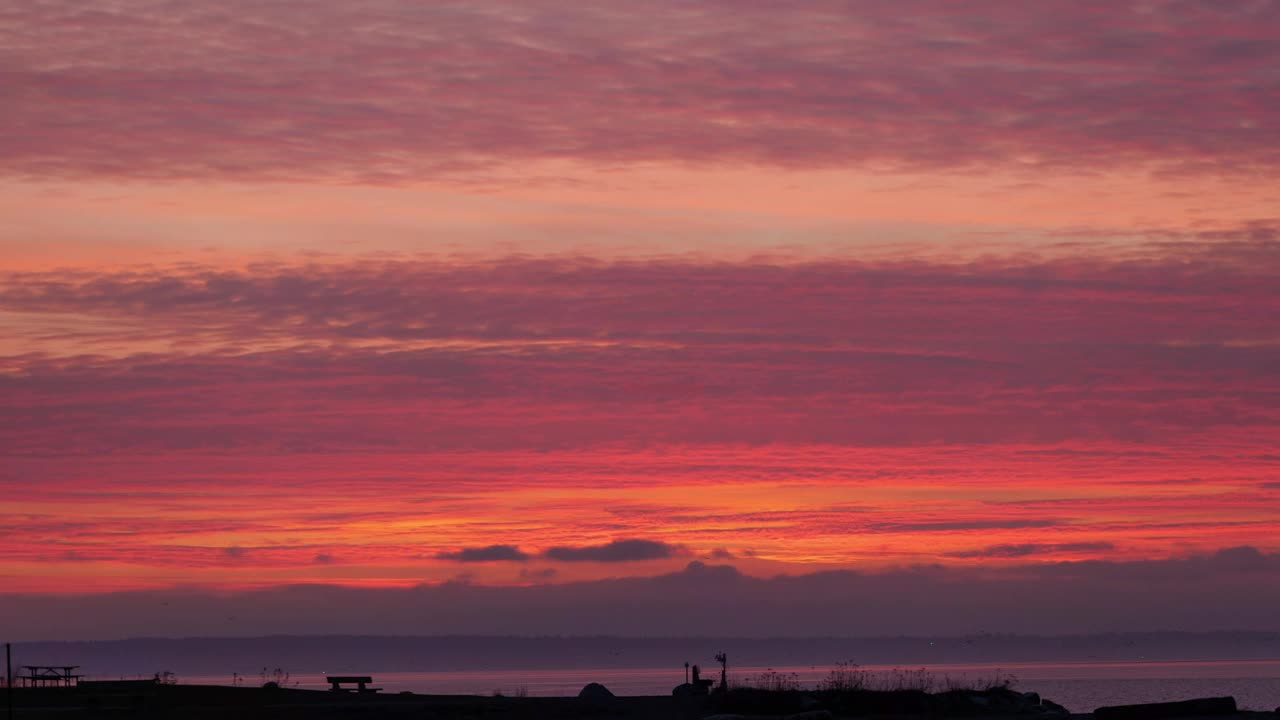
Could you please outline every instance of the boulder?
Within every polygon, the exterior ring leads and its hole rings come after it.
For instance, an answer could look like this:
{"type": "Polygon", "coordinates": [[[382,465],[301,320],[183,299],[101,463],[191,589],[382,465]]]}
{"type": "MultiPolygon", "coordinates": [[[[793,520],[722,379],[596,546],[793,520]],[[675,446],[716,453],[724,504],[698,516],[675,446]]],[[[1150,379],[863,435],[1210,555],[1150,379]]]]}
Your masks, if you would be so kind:
{"type": "Polygon", "coordinates": [[[1016,712],[1026,710],[1028,702],[1024,694],[1015,691],[1007,687],[996,686],[984,691],[984,695],[988,698],[993,709],[1016,712]]]}
{"type": "Polygon", "coordinates": [[[594,702],[605,702],[615,698],[614,694],[606,687],[599,683],[593,682],[584,686],[578,694],[578,698],[594,702]]]}
{"type": "Polygon", "coordinates": [[[1238,711],[1234,697],[1200,698],[1175,702],[1153,703],[1100,707],[1093,712],[1094,720],[1158,720],[1166,718],[1225,715],[1233,715],[1238,711]]]}
{"type": "Polygon", "coordinates": [[[816,710],[787,715],[753,715],[731,714],[718,714],[706,716],[701,720],[833,720],[833,714],[826,710],[816,710]]]}
{"type": "Polygon", "coordinates": [[[1042,699],[1040,706],[1042,712],[1046,714],[1057,715],[1068,715],[1070,714],[1064,706],[1050,700],[1042,699]]]}

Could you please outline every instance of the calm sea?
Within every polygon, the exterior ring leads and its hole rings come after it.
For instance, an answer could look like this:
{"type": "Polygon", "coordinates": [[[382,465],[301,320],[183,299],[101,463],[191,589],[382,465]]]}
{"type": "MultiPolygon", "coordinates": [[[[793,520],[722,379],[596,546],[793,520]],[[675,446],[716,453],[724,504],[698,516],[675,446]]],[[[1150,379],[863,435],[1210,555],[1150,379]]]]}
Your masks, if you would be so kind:
{"type": "MultiPolygon", "coordinates": [[[[1075,712],[1087,712],[1104,705],[1167,701],[1199,697],[1233,695],[1242,709],[1273,710],[1280,706],[1280,660],[1249,661],[1123,662],[1056,662],[984,664],[932,664],[925,668],[939,690],[954,684],[979,683],[995,678],[1014,677],[1013,688],[1022,691],[1035,691],[1075,712]]],[[[375,684],[386,692],[407,691],[432,694],[453,694],[555,696],[575,695],[588,682],[602,682],[616,695],[665,695],[684,679],[684,668],[648,668],[501,670],[438,672],[374,672],[375,684]]],[[[730,684],[754,684],[764,673],[775,672],[792,677],[804,687],[817,687],[829,674],[831,667],[807,666],[799,667],[742,667],[730,669],[730,684]]],[[[287,684],[319,689],[327,687],[323,672],[291,674],[287,684]]],[[[180,677],[183,683],[232,684],[234,679],[224,676],[180,677]]],[[[866,666],[858,669],[871,671],[878,678],[888,677],[897,668],[916,670],[916,666],[866,666]]],[[[260,684],[258,675],[241,679],[242,684],[260,684]]],[[[718,676],[718,670],[706,669],[704,677],[718,676]]]]}

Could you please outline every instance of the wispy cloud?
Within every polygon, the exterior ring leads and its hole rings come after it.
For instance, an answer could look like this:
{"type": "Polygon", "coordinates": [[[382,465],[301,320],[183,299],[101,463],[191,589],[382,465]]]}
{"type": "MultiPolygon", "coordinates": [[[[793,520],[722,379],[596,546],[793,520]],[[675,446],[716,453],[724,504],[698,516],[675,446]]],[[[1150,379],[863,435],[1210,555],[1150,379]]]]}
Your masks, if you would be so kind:
{"type": "Polygon", "coordinates": [[[988,551],[988,559],[1056,558],[1164,556],[1173,548],[1265,544],[1280,522],[1270,497],[1276,427],[1280,256],[1268,240],[1189,240],[1167,246],[1165,239],[1123,255],[1081,252],[1065,259],[989,258],[962,262],[603,260],[582,257],[536,260],[360,262],[222,270],[199,267],[68,273],[9,273],[0,278],[0,333],[19,349],[0,359],[0,432],[6,482],[40,481],[51,507],[6,507],[0,518],[6,532],[58,542],[0,548],[0,562],[46,564],[50,583],[61,552],[170,573],[183,566],[256,578],[364,578],[386,571],[390,583],[435,578],[471,559],[477,582],[520,582],[511,563],[559,547],[561,582],[604,570],[573,559],[640,557],[677,562],[673,546],[609,547],[582,538],[675,538],[691,558],[725,547],[755,549],[752,569],[771,563],[964,560],[945,553],[988,551]],[[73,353],[49,339],[39,318],[81,318],[73,353]],[[237,560],[220,551],[230,543],[253,549],[237,560]],[[343,558],[327,568],[312,561],[320,552],[343,558]]]}
{"type": "Polygon", "coordinates": [[[1047,518],[1012,518],[1007,519],[945,520],[934,520],[915,522],[878,523],[871,526],[870,530],[884,532],[946,532],[984,530],[1011,529],[1046,528],[1061,524],[1061,521],[1047,518]]]}
{"type": "Polygon", "coordinates": [[[653,161],[804,167],[849,166],[946,169],[1000,166],[1043,169],[1150,168],[1192,173],[1273,174],[1277,166],[1275,44],[1280,15],[1274,4],[1054,2],[1027,4],[985,0],[957,8],[941,0],[917,0],[906,7],[825,0],[796,8],[757,3],[608,2],[570,9],[555,4],[499,1],[408,6],[386,0],[363,3],[228,2],[216,14],[196,7],[129,0],[105,8],[65,0],[14,7],[0,18],[7,103],[0,125],[3,172],[24,176],[251,179],[341,178],[375,182],[404,182],[480,173],[546,158],[609,164],[653,161]],[[279,62],[280,47],[290,47],[289,62],[279,62]]]}
{"type": "Polygon", "coordinates": [[[1114,543],[1105,542],[1077,542],[1075,543],[1030,543],[993,545],[978,549],[945,553],[948,557],[963,558],[1014,558],[1065,553],[1083,553],[1089,555],[1104,553],[1115,549],[1114,543]]]}

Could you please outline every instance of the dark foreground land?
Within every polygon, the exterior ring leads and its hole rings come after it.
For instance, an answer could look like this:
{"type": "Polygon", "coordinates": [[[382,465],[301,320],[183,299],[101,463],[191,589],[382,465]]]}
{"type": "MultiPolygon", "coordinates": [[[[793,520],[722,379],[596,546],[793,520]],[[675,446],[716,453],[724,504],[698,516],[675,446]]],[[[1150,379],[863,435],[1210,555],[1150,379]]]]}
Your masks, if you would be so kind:
{"type": "MultiPolygon", "coordinates": [[[[1237,720],[1276,720],[1280,712],[1229,712],[1235,706],[1211,701],[1101,709],[1093,714],[1069,715],[1051,703],[1001,688],[983,691],[953,691],[944,693],[855,691],[842,693],[761,691],[746,689],[725,694],[699,697],[498,697],[368,693],[360,694],[297,689],[184,685],[155,685],[107,691],[82,688],[20,688],[13,691],[13,718],[21,720],[99,718],[163,718],[237,720],[324,720],[417,718],[427,720],[451,718],[499,720],[647,720],[756,719],[829,720],[854,717],[863,720],[934,720],[945,718],[1020,720],[1142,720],[1230,718],[1237,720]]],[[[0,699],[0,720],[4,720],[6,709],[0,699]]]]}

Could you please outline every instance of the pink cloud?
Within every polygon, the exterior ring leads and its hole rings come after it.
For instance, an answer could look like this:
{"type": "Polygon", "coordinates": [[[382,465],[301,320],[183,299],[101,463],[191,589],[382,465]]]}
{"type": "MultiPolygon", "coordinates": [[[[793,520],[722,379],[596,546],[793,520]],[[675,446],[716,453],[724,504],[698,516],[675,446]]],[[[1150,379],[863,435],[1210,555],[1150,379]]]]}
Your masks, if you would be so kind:
{"type": "Polygon", "coordinates": [[[16,7],[0,15],[0,67],[4,71],[6,111],[0,118],[0,170],[17,176],[243,179],[345,179],[369,182],[408,182],[479,173],[547,158],[606,164],[652,162],[783,167],[883,167],[938,170],[1002,167],[1080,170],[1111,168],[1270,176],[1277,166],[1277,45],[1280,15],[1272,3],[1230,5],[1170,1],[1124,7],[1102,2],[1014,3],[992,0],[958,6],[938,0],[892,5],[823,1],[796,8],[767,3],[604,3],[585,8],[543,2],[406,5],[385,0],[357,5],[226,2],[216,8],[129,1],[104,9],[66,1],[16,7]]]}
{"type": "MultiPolygon", "coordinates": [[[[697,555],[721,547],[751,547],[754,572],[778,571],[775,563],[932,560],[977,564],[1031,555],[1043,559],[1163,557],[1178,549],[1264,544],[1280,527],[1269,493],[1280,471],[1276,455],[1278,259],[1268,238],[1233,237],[1207,243],[1156,244],[1122,256],[1076,254],[1061,260],[989,259],[964,263],[506,260],[467,264],[418,261],[218,270],[199,268],[5,275],[0,280],[0,311],[34,320],[13,327],[24,352],[1,359],[0,481],[14,488],[38,482],[43,493],[0,513],[3,528],[32,542],[0,548],[0,571],[33,587],[69,588],[107,567],[137,587],[127,568],[147,568],[167,579],[199,567],[208,582],[269,583],[287,571],[349,582],[412,583],[458,569],[440,555],[504,545],[541,559],[549,547],[601,551],[617,538],[637,538],[697,555]],[[54,315],[84,319],[71,351],[32,330],[54,315]]],[[[527,583],[515,563],[477,563],[481,582],[527,583]]],[[[554,579],[571,583],[601,564],[564,562],[554,579]]]]}
{"type": "Polygon", "coordinates": [[[189,350],[110,357],[44,355],[33,335],[29,355],[9,357],[1,381],[10,400],[0,414],[9,447],[20,453],[111,451],[250,447],[273,452],[392,450],[415,447],[512,449],[656,442],[872,445],[1143,440],[1228,431],[1265,438],[1277,422],[1275,369],[1280,363],[1273,327],[1280,300],[1255,244],[1243,250],[1254,264],[1238,267],[1227,244],[1208,262],[1196,254],[1141,261],[1098,258],[1013,264],[983,261],[964,265],[821,263],[782,265],[683,262],[503,261],[473,265],[412,263],[264,269],[244,272],[160,271],[72,276],[13,274],[0,283],[0,310],[69,314],[110,321],[77,339],[84,353],[134,332],[189,350]]]}

